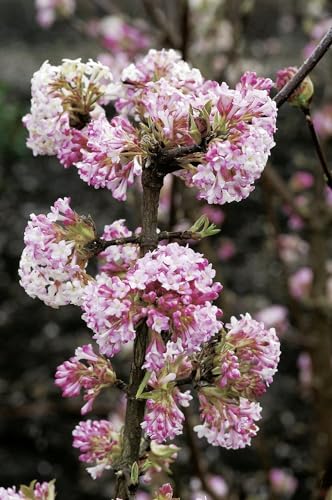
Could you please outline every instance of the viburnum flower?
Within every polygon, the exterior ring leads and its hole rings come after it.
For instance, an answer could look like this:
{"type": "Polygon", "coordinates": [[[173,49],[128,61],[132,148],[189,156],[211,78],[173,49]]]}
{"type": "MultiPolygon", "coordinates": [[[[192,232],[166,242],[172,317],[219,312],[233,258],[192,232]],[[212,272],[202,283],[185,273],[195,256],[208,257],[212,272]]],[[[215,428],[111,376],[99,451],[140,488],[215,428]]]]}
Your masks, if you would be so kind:
{"type": "Polygon", "coordinates": [[[164,331],[170,331],[170,341],[176,343],[177,339],[181,339],[181,345],[187,353],[195,352],[221,328],[222,324],[218,319],[222,312],[210,302],[217,298],[222,286],[218,283],[213,283],[215,272],[204,257],[187,247],[172,243],[158,248],[139,259],[123,279],[101,275],[85,289],[83,304],[83,318],[95,333],[94,337],[98,344],[102,353],[111,356],[119,352],[121,345],[134,339],[135,335],[135,327],[141,319],[146,318],[147,324],[153,331],[160,334],[164,331]]]}
{"type": "Polygon", "coordinates": [[[90,121],[105,114],[104,109],[100,106],[109,102],[113,90],[112,75],[109,68],[91,60],[83,64],[80,59],[74,60],[64,59],[60,66],[53,66],[46,61],[34,75],[32,81],[31,113],[24,116],[23,121],[29,133],[27,144],[33,151],[33,155],[57,155],[62,164],[67,167],[81,158],[80,150],[86,141],[83,131],[90,121]]]}
{"type": "MultiPolygon", "coordinates": [[[[308,107],[312,98],[314,91],[314,87],[312,81],[309,76],[306,76],[301,83],[291,95],[287,100],[293,106],[304,108],[308,107]]],[[[277,90],[281,90],[287,83],[296,73],[299,69],[296,67],[287,67],[282,69],[278,70],[275,84],[277,90]]]]}
{"type": "Polygon", "coordinates": [[[76,5],[76,0],[35,0],[35,4],[37,11],[37,20],[40,25],[44,28],[49,28],[54,22],[57,16],[67,17],[71,16],[74,12],[76,5]]]}
{"type": "Polygon", "coordinates": [[[55,383],[62,389],[64,397],[74,397],[79,395],[82,389],[86,403],[81,409],[81,413],[85,414],[91,410],[95,399],[103,389],[113,385],[116,379],[116,375],[109,360],[102,356],[94,354],[91,344],[76,348],[75,356],[66,361],[58,367],[55,376],[55,383]]]}
{"type": "MultiPolygon", "coordinates": [[[[147,411],[141,426],[150,438],[154,440],[158,443],[162,443],[168,439],[172,439],[177,435],[181,434],[184,415],[179,408],[179,406],[188,407],[192,398],[190,391],[181,392],[176,386],[176,381],[190,375],[192,368],[190,361],[183,353],[183,349],[180,345],[174,348],[174,344],[170,343],[164,355],[163,366],[160,370],[151,373],[148,384],[154,389],[141,395],[147,400],[147,411]],[[178,353],[182,350],[182,354],[178,353]]],[[[178,344],[182,344],[179,338],[178,344]]]]}
{"type": "Polygon", "coordinates": [[[136,176],[140,176],[142,171],[141,158],[141,149],[138,143],[138,136],[136,130],[125,117],[114,117],[110,123],[103,115],[99,119],[93,120],[89,123],[86,129],[86,133],[87,141],[84,149],[81,150],[81,158],[76,165],[78,169],[79,176],[87,183],[95,188],[105,187],[112,191],[113,197],[123,202],[126,198],[127,187],[133,184],[136,176]]]}
{"type": "Polygon", "coordinates": [[[211,386],[201,387],[199,391],[200,413],[203,424],[195,426],[194,429],[197,433],[199,438],[205,437],[209,443],[215,446],[221,446],[230,449],[234,449],[243,448],[251,443],[251,438],[257,434],[258,428],[255,422],[260,419],[261,413],[261,409],[260,404],[241,397],[237,400],[228,399],[223,389],[211,386]]]}
{"type": "MultiPolygon", "coordinates": [[[[100,272],[104,272],[111,275],[125,273],[136,262],[139,257],[139,246],[136,244],[127,244],[123,245],[111,245],[98,255],[99,266],[98,267],[100,272]]],[[[102,240],[107,241],[132,236],[133,234],[125,225],[125,219],[120,219],[104,227],[104,231],[101,237],[102,240]]],[[[136,230],[136,235],[139,231],[141,230],[136,230]]]]}
{"type": "Polygon", "coordinates": [[[224,82],[220,86],[215,82],[207,82],[203,89],[212,104],[206,110],[208,116],[205,117],[206,129],[211,130],[204,139],[208,146],[205,154],[200,158],[198,168],[186,167],[179,174],[189,186],[195,186],[198,190],[198,198],[205,199],[210,203],[222,204],[234,201],[239,201],[247,197],[254,188],[254,181],[259,178],[266,164],[271,149],[274,145],[273,136],[276,129],[276,105],[269,96],[269,92],[272,86],[272,80],[257,77],[255,73],[246,72],[242,77],[235,90],[231,90],[224,82]]]}
{"type": "Polygon", "coordinates": [[[3,500],[21,500],[25,498],[21,492],[20,491],[16,491],[16,487],[8,488],[6,488],[0,487],[0,499],[3,500]]]}
{"type": "Polygon", "coordinates": [[[29,486],[21,485],[19,491],[16,491],[16,487],[8,488],[7,489],[0,487],[0,500],[25,500],[29,499],[38,500],[55,500],[55,493],[54,480],[47,482],[40,483],[33,480],[29,486]]]}
{"type": "Polygon", "coordinates": [[[248,314],[242,315],[240,321],[233,316],[230,323],[225,326],[227,332],[223,340],[216,346],[216,355],[214,361],[215,366],[213,370],[213,374],[218,376],[216,383],[223,388],[228,387],[232,392],[250,399],[262,395],[271,383],[276,372],[280,356],[280,343],[274,328],[266,329],[262,323],[255,320],[248,314]]]}
{"type": "Polygon", "coordinates": [[[87,470],[93,479],[99,478],[103,471],[111,468],[114,460],[120,456],[121,446],[121,439],[120,432],[115,431],[111,423],[107,420],[87,420],[78,424],[73,431],[73,448],[79,448],[80,452],[79,459],[83,462],[90,464],[95,464],[91,467],[88,467],[87,470]]]}
{"type": "Polygon", "coordinates": [[[57,307],[71,303],[77,305],[81,303],[82,290],[90,279],[85,270],[89,256],[84,246],[96,238],[94,225],[91,219],[79,215],[70,208],[70,198],[59,198],[51,208],[51,212],[47,216],[43,214],[37,215],[31,213],[30,220],[25,230],[24,241],[26,246],[22,254],[19,271],[20,283],[28,294],[33,298],[37,297],[51,307],[57,307]]]}

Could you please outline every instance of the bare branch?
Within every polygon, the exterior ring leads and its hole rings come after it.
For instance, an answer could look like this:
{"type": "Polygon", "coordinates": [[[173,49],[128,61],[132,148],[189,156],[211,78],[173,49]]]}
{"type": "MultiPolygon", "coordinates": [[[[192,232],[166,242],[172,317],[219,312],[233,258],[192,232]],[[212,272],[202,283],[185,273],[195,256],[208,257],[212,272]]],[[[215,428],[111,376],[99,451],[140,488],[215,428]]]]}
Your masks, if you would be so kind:
{"type": "Polygon", "coordinates": [[[326,179],[327,184],[332,190],[332,175],[330,171],[323,151],[312,120],[310,110],[309,108],[301,108],[304,113],[306,120],[313,142],[315,148],[323,171],[326,179]]]}

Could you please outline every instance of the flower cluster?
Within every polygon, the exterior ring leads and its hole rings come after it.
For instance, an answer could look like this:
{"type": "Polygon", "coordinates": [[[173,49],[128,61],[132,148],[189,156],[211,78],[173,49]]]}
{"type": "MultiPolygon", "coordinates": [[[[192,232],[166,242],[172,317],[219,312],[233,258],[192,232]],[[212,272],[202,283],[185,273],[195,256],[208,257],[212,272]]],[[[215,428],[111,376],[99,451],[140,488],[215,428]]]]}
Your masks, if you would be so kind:
{"type": "Polygon", "coordinates": [[[58,367],[55,376],[55,383],[62,389],[64,397],[71,397],[78,396],[82,390],[85,391],[84,399],[86,403],[81,410],[82,415],[91,411],[95,399],[104,388],[112,386],[115,381],[116,377],[111,364],[105,357],[95,354],[91,345],[89,344],[76,349],[75,356],[71,358],[58,367]]]}
{"type": "Polygon", "coordinates": [[[107,68],[98,63],[65,60],[60,67],[52,66],[46,62],[34,76],[32,83],[32,112],[24,118],[24,122],[29,131],[28,146],[33,149],[34,154],[56,155],[64,166],[76,165],[81,179],[93,187],[110,189],[117,200],[126,200],[126,190],[142,172],[143,167],[147,168],[155,164],[160,152],[167,156],[168,152],[178,147],[179,155],[175,160],[177,173],[187,185],[197,188],[199,198],[218,204],[241,200],[249,195],[264,168],[271,149],[274,144],[273,137],[276,127],[276,106],[269,96],[272,80],[257,77],[255,73],[245,73],[235,89],[230,89],[227,84],[204,80],[199,70],[191,67],[173,50],[150,50],[146,56],[123,70],[121,83],[112,85],[112,76],[107,68]],[[102,106],[112,100],[119,115],[108,122],[102,106]]]}
{"type": "Polygon", "coordinates": [[[175,242],[158,248],[138,260],[123,279],[115,276],[100,275],[85,288],[83,304],[83,318],[95,333],[94,337],[97,341],[101,352],[109,356],[114,356],[120,349],[122,344],[133,340],[135,336],[135,326],[144,318],[151,329],[159,338],[159,345],[164,343],[160,335],[164,332],[169,332],[170,342],[176,345],[179,338],[187,354],[197,351],[203,342],[207,341],[222,327],[218,317],[222,312],[210,302],[217,298],[222,286],[212,281],[216,273],[204,257],[187,247],[182,247],[175,242]]]}
{"type": "Polygon", "coordinates": [[[111,191],[115,199],[122,201],[126,200],[126,194],[128,185],[132,185],[136,176],[140,176],[142,171],[140,149],[135,129],[125,117],[114,117],[110,123],[105,116],[100,116],[99,119],[92,120],[86,128],[86,142],[85,147],[81,151],[81,158],[76,164],[80,178],[96,189],[105,187],[111,191]]]}
{"type": "Polygon", "coordinates": [[[100,420],[96,421],[89,420],[78,423],[73,432],[73,446],[80,450],[79,459],[83,462],[94,465],[86,469],[94,480],[100,476],[104,470],[110,469],[114,461],[120,456],[121,446],[121,437],[120,433],[114,429],[110,421],[106,420],[100,420]]]}
{"type": "MultiPolygon", "coordinates": [[[[177,381],[182,379],[191,374],[192,370],[192,366],[187,356],[183,354],[179,354],[180,348],[169,342],[166,352],[163,357],[163,367],[159,370],[154,366],[155,371],[152,372],[149,381],[152,390],[142,395],[147,398],[147,409],[142,426],[148,436],[158,443],[171,439],[182,433],[182,426],[184,419],[184,415],[179,408],[179,406],[188,407],[192,397],[189,391],[181,392],[176,385],[177,381]]],[[[147,355],[148,360],[144,366],[151,369],[151,358],[147,355]]]]}
{"type": "MultiPolygon", "coordinates": [[[[98,255],[99,267],[99,272],[111,275],[125,273],[136,262],[139,257],[139,246],[136,244],[128,244],[124,245],[116,245],[110,246],[98,255]]],[[[133,234],[125,225],[124,219],[120,219],[104,227],[104,231],[101,237],[102,240],[107,241],[132,236],[133,234]]],[[[140,231],[137,229],[136,233],[140,231]]]]}
{"type": "Polygon", "coordinates": [[[203,424],[194,427],[200,437],[205,436],[210,444],[236,449],[244,447],[250,443],[252,437],[256,435],[258,428],[255,422],[260,419],[261,406],[254,400],[264,393],[270,384],[277,369],[280,355],[280,344],[274,328],[266,329],[263,324],[252,319],[250,314],[243,315],[239,321],[233,316],[221,340],[216,344],[212,373],[215,378],[215,384],[203,387],[199,390],[200,410],[203,424]]]}
{"type": "Polygon", "coordinates": [[[31,112],[22,119],[29,133],[27,146],[32,149],[34,155],[56,155],[65,168],[80,160],[80,150],[86,140],[82,131],[90,121],[106,114],[100,104],[107,104],[110,100],[112,88],[112,74],[108,68],[91,60],[83,64],[80,59],[74,60],[64,59],[60,66],[51,66],[47,60],[34,75],[32,79],[32,89],[31,112]]]}
{"type": "Polygon", "coordinates": [[[19,271],[20,283],[28,294],[33,298],[37,297],[50,307],[57,307],[68,304],[80,305],[82,296],[82,290],[89,280],[89,276],[86,272],[86,267],[89,255],[85,250],[85,245],[94,240],[96,236],[93,222],[88,218],[79,215],[70,208],[70,198],[59,198],[51,208],[51,212],[47,216],[43,214],[37,215],[31,214],[24,236],[25,248],[22,254],[19,271]]]}
{"type": "Polygon", "coordinates": [[[16,487],[6,488],[0,487],[0,500],[55,500],[55,496],[54,479],[53,481],[40,483],[33,480],[29,486],[21,485],[19,491],[17,491],[16,487]]]}

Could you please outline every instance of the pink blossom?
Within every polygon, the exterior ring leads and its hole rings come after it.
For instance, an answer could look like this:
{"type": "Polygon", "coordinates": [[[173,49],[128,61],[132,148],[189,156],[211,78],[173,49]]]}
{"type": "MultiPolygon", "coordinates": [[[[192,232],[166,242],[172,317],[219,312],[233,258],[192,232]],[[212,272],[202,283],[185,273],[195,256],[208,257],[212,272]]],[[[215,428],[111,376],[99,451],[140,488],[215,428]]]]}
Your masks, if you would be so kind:
{"type": "Polygon", "coordinates": [[[15,487],[10,488],[6,488],[0,487],[0,500],[22,500],[25,498],[21,492],[17,492],[15,487]]]}
{"type": "Polygon", "coordinates": [[[141,319],[146,318],[148,326],[158,333],[168,330],[172,332],[170,340],[176,344],[177,339],[181,339],[182,346],[188,354],[194,352],[220,329],[222,325],[218,318],[222,312],[210,302],[216,298],[221,289],[221,284],[212,282],[216,272],[203,256],[186,247],[173,243],[158,248],[137,260],[136,264],[130,268],[125,278],[109,277],[104,274],[99,276],[85,289],[83,305],[84,312],[83,318],[94,332],[102,353],[111,356],[119,352],[121,345],[135,339],[135,327],[141,319]]]}
{"type": "Polygon", "coordinates": [[[97,33],[102,39],[103,45],[113,54],[120,55],[124,53],[133,58],[139,53],[147,49],[151,43],[150,39],[142,30],[135,26],[129,24],[120,17],[116,16],[107,16],[100,20],[97,26],[97,33]]]}
{"type": "Polygon", "coordinates": [[[135,338],[135,309],[137,314],[137,321],[140,317],[138,304],[136,307],[134,300],[134,294],[131,290],[126,280],[122,280],[118,277],[108,277],[105,273],[97,276],[95,281],[89,284],[85,289],[83,297],[83,306],[84,313],[82,317],[86,322],[88,327],[92,329],[95,333],[94,338],[99,346],[101,353],[111,357],[118,353],[123,345],[131,341],[135,338]]]}
{"type": "Polygon", "coordinates": [[[86,130],[87,140],[86,148],[81,151],[82,155],[81,160],[76,164],[80,178],[95,188],[106,188],[112,191],[114,198],[122,201],[126,199],[126,195],[127,187],[133,184],[135,177],[141,175],[140,151],[137,134],[134,128],[126,118],[122,117],[116,117],[110,122],[103,116],[98,119],[91,121],[86,130]]]}
{"type": "Polygon", "coordinates": [[[321,138],[325,140],[332,136],[332,104],[327,104],[314,112],[312,117],[315,129],[318,134],[321,138]]]}
{"type": "Polygon", "coordinates": [[[298,235],[290,234],[279,234],[277,244],[278,242],[278,248],[279,254],[282,260],[287,264],[293,264],[306,257],[308,253],[309,246],[307,242],[301,239],[298,235]]]}
{"type": "Polygon", "coordinates": [[[223,210],[222,210],[218,207],[214,207],[210,205],[205,205],[202,209],[202,214],[206,215],[211,222],[217,225],[221,225],[224,221],[225,217],[225,214],[223,210]]]}
{"type": "Polygon", "coordinates": [[[288,312],[287,308],[281,305],[275,304],[269,306],[262,309],[255,314],[255,319],[260,322],[263,322],[266,328],[275,328],[279,336],[285,333],[289,325],[288,322],[288,312]]]}
{"type": "Polygon", "coordinates": [[[210,116],[210,121],[215,137],[208,144],[207,151],[203,156],[197,169],[188,168],[178,173],[189,186],[195,186],[198,190],[198,197],[214,204],[222,204],[246,198],[254,188],[254,181],[259,178],[266,164],[270,151],[274,144],[273,137],[276,127],[276,106],[268,95],[272,84],[271,80],[259,78],[253,73],[246,73],[241,79],[235,90],[231,90],[224,82],[220,86],[215,82],[207,82],[201,89],[201,95],[205,95],[206,101],[209,97],[213,104],[210,116]]]}
{"type": "Polygon", "coordinates": [[[314,183],[314,179],[313,175],[309,172],[303,171],[299,171],[292,175],[292,176],[290,180],[290,184],[291,188],[295,191],[301,191],[306,189],[310,189],[313,185],[314,183]]]}
{"type": "Polygon", "coordinates": [[[29,133],[27,146],[32,149],[34,155],[57,155],[61,162],[67,167],[76,162],[81,158],[80,148],[86,143],[84,133],[87,122],[105,114],[101,105],[109,102],[112,90],[112,75],[109,69],[101,64],[91,61],[83,64],[80,59],[74,60],[64,59],[60,66],[52,66],[46,61],[34,75],[32,79],[32,89],[31,112],[22,119],[29,133]]]}
{"type": "Polygon", "coordinates": [[[52,307],[57,307],[71,303],[77,305],[81,305],[82,293],[83,289],[90,279],[85,270],[87,265],[88,257],[85,253],[84,246],[90,241],[94,240],[96,236],[93,224],[89,219],[81,217],[70,208],[70,198],[59,198],[51,208],[51,212],[47,216],[31,214],[30,219],[25,231],[24,240],[26,245],[21,257],[19,271],[20,283],[30,297],[37,297],[52,307]]]}
{"type": "MultiPolygon", "coordinates": [[[[136,262],[139,257],[139,246],[135,244],[126,244],[124,245],[114,245],[109,247],[98,255],[99,265],[99,271],[109,274],[122,273],[126,271],[136,262]]],[[[105,226],[101,239],[108,241],[115,239],[132,236],[133,233],[126,228],[124,218],[113,222],[112,224],[105,226]]]]}
{"type": "Polygon", "coordinates": [[[243,448],[251,443],[251,438],[257,434],[258,428],[255,422],[260,419],[261,409],[260,405],[242,397],[237,401],[228,400],[224,395],[224,391],[215,387],[204,387],[199,391],[200,413],[203,424],[195,426],[194,429],[197,433],[199,438],[205,437],[209,443],[215,446],[221,446],[230,449],[234,449],[243,448]]]}
{"type": "Polygon", "coordinates": [[[44,28],[49,28],[54,22],[58,14],[64,17],[70,17],[74,12],[75,8],[76,0],[35,0],[35,4],[37,11],[37,20],[40,25],[44,28]]]}
{"type": "Polygon", "coordinates": [[[81,391],[85,392],[84,397],[86,404],[82,407],[81,412],[84,415],[91,410],[95,399],[103,389],[112,385],[115,381],[116,377],[111,364],[105,357],[95,354],[91,345],[89,344],[76,349],[75,356],[66,361],[58,367],[55,376],[55,383],[62,389],[64,397],[74,397],[79,395],[81,391]]]}
{"type": "Polygon", "coordinates": [[[235,254],[236,252],[236,248],[234,242],[230,239],[222,238],[224,239],[221,239],[217,250],[217,254],[221,261],[227,261],[232,258],[235,254]]]}
{"type": "Polygon", "coordinates": [[[189,406],[189,402],[192,398],[188,391],[185,393],[181,393],[175,386],[172,391],[168,386],[167,388],[156,389],[148,394],[151,399],[147,399],[147,411],[145,415],[144,420],[141,426],[149,437],[158,443],[161,443],[169,439],[174,439],[174,437],[182,433],[182,425],[185,417],[179,408],[178,403],[182,406],[189,406]]]}
{"type": "Polygon", "coordinates": [[[282,495],[286,495],[290,498],[296,490],[298,485],[298,481],[291,473],[286,470],[277,468],[274,468],[269,471],[269,478],[271,486],[272,491],[277,494],[282,495]]]}
{"type": "Polygon", "coordinates": [[[167,484],[162,485],[157,492],[155,492],[153,496],[153,500],[180,500],[173,497],[173,490],[170,484],[169,483],[165,483],[167,484]]]}
{"type": "Polygon", "coordinates": [[[297,366],[299,371],[298,378],[299,376],[299,381],[301,385],[304,389],[312,388],[313,379],[313,375],[312,360],[310,354],[307,352],[301,352],[298,357],[297,362],[297,366]]]}
{"type": "Polygon", "coordinates": [[[312,269],[308,267],[302,267],[290,276],[288,283],[290,292],[293,298],[297,299],[297,300],[308,297],[310,293],[312,285],[313,275],[312,269]]]}
{"type": "Polygon", "coordinates": [[[250,398],[254,396],[259,396],[266,391],[266,387],[270,385],[276,372],[280,356],[280,344],[274,328],[266,329],[263,323],[257,322],[247,313],[238,320],[233,316],[230,323],[226,325],[227,332],[225,336],[225,341],[228,347],[235,351],[238,359],[238,364],[231,358],[224,358],[224,353],[222,347],[220,354],[221,367],[220,368],[220,375],[222,381],[225,371],[237,369],[241,372],[241,377],[236,377],[229,383],[233,390],[238,391],[239,395],[250,398]],[[222,365],[226,363],[225,369],[222,365]]]}
{"type": "Polygon", "coordinates": [[[111,423],[107,420],[87,420],[78,424],[73,431],[73,448],[79,448],[80,452],[79,459],[83,462],[94,465],[86,469],[94,479],[98,478],[104,470],[111,468],[113,461],[120,455],[120,433],[115,431],[111,423]]]}

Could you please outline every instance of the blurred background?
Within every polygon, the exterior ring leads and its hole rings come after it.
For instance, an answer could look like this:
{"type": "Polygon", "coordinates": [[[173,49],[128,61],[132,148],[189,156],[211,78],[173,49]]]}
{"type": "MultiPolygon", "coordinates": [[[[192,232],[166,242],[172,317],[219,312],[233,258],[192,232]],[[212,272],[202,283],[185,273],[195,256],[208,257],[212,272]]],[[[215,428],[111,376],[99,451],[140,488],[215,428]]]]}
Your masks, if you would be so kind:
{"type": "MultiPolygon", "coordinates": [[[[174,47],[207,77],[234,85],[247,68],[274,79],[280,67],[300,64],[332,23],[332,2],[321,0],[152,0],[76,0],[68,1],[0,0],[0,191],[0,243],[1,343],[0,366],[0,485],[5,486],[55,478],[59,500],[102,500],[112,497],[113,476],[105,474],[101,480],[93,481],[79,463],[77,451],[71,447],[71,432],[80,419],[80,401],[63,399],[53,382],[56,367],[71,356],[76,347],[90,341],[91,336],[80,317],[80,309],[70,306],[54,310],[27,296],[18,283],[17,268],[23,245],[23,232],[30,213],[47,212],[57,197],[70,196],[76,212],[93,216],[99,229],[116,219],[125,218],[131,230],[140,224],[136,193],[132,190],[127,203],[116,202],[107,191],[90,188],[79,179],[74,169],[64,169],[55,158],[34,157],[25,144],[26,134],[20,118],[29,111],[31,76],[47,58],[51,64],[59,64],[62,58],[100,58],[117,76],[126,64],[140,57],[150,48],[174,47]]],[[[164,229],[187,228],[203,212],[222,229],[220,234],[195,246],[212,262],[225,289],[220,298],[225,320],[246,311],[277,329],[282,345],[280,368],[273,384],[262,401],[263,419],[260,432],[249,449],[234,451],[210,447],[202,440],[189,447],[183,439],[177,443],[182,449],[171,476],[176,495],[182,499],[225,498],[237,500],[292,499],[324,498],[332,480],[331,304],[332,298],[331,222],[332,192],[326,187],[303,114],[285,103],[279,115],[277,136],[270,163],[255,190],[247,200],[221,207],[208,206],[196,201],[192,193],[172,179],[167,180],[162,196],[159,226],[164,229]],[[210,483],[210,494],[204,493],[199,477],[202,472],[210,483]],[[309,214],[307,220],[298,215],[301,210],[309,214]]],[[[329,52],[311,75],[315,88],[312,110],[315,125],[327,157],[331,161],[332,116],[331,57],[329,52]]],[[[108,418],[117,394],[100,397],[93,411],[95,417],[108,418]]],[[[120,371],[125,374],[130,357],[120,358],[120,371]]]]}

